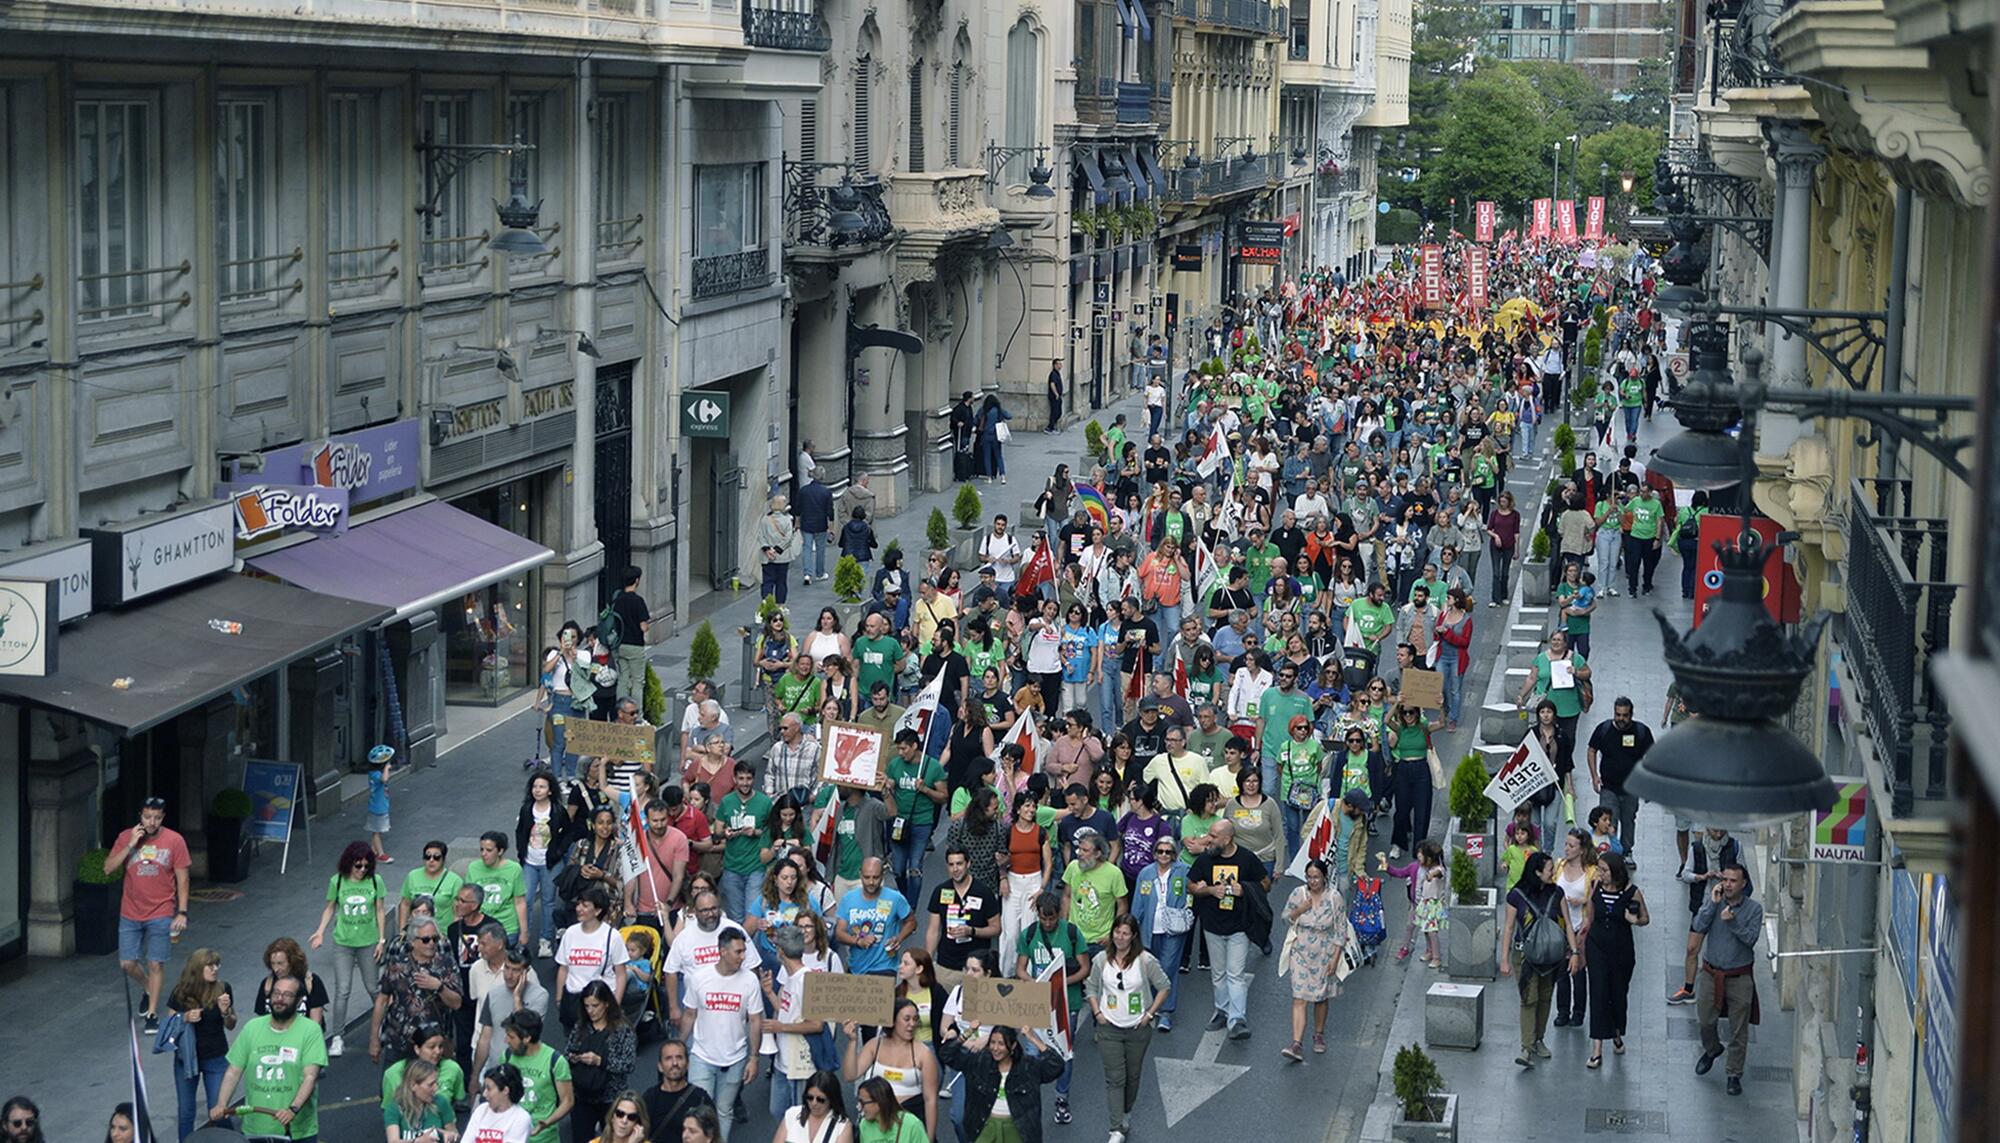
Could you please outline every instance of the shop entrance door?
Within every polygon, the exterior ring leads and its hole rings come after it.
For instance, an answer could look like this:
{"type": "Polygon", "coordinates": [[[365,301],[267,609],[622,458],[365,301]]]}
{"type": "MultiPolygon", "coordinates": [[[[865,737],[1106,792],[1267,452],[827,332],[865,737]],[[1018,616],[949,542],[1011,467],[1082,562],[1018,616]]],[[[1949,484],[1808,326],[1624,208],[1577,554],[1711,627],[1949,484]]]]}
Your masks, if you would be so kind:
{"type": "Polygon", "coordinates": [[[598,537],[604,548],[604,564],[599,576],[598,609],[602,609],[620,588],[619,578],[631,561],[632,416],[631,398],[634,361],[603,367],[597,372],[595,390],[595,515],[598,537]]]}
{"type": "Polygon", "coordinates": [[[725,588],[739,575],[738,533],[746,473],[735,454],[718,451],[711,455],[710,469],[709,546],[709,576],[712,586],[719,591],[725,588]]]}

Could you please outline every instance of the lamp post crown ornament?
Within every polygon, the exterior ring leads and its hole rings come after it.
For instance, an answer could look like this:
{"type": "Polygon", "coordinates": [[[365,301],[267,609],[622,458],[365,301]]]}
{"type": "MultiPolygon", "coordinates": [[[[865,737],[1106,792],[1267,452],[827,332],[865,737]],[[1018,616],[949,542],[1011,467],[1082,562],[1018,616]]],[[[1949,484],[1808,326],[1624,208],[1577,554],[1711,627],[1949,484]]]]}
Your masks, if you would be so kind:
{"type": "Polygon", "coordinates": [[[1823,612],[1790,631],[1772,619],[1764,604],[1764,566],[1778,551],[1777,546],[1762,544],[1754,532],[1716,544],[1722,580],[1721,590],[1698,627],[1683,637],[1661,613],[1654,612],[1663,634],[1663,658],[1675,678],[1688,707],[1708,717],[1732,720],[1781,719],[1790,713],[1803,682],[1813,670],[1820,632],[1830,615],[1823,612]]]}

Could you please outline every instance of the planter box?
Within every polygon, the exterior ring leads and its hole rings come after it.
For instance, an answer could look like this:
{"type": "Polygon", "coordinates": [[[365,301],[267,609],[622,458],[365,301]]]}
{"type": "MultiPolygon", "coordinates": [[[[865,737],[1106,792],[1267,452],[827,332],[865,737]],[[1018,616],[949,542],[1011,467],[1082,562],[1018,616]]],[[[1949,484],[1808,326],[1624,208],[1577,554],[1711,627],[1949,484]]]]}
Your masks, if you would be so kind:
{"type": "Polygon", "coordinates": [[[1479,884],[1488,885],[1492,883],[1497,854],[1494,835],[1491,824],[1476,833],[1469,833],[1461,828],[1459,819],[1455,816],[1448,818],[1446,839],[1447,845],[1446,860],[1448,869],[1452,851],[1465,850],[1472,858],[1479,871],[1479,884]],[[1468,846],[1468,841],[1477,838],[1476,845],[1468,846]]]}
{"type": "Polygon", "coordinates": [[[1509,640],[1503,647],[1506,665],[1511,668],[1522,667],[1531,667],[1543,647],[1541,641],[1509,640]]]}
{"type": "Polygon", "coordinates": [[[76,951],[78,955],[91,956],[115,954],[118,950],[118,926],[122,887],[120,881],[107,884],[73,882],[73,898],[76,951]]]}
{"type": "MultiPolygon", "coordinates": [[[[955,540],[950,551],[950,566],[955,567],[963,573],[970,573],[979,566],[978,535],[972,532],[966,532],[961,539],[955,540]]],[[[966,579],[973,578],[967,574],[966,579]]]]}
{"type": "Polygon", "coordinates": [[[1521,602],[1525,606],[1547,607],[1552,600],[1548,576],[1549,562],[1528,560],[1521,564],[1519,576],[1521,602]]]}
{"type": "Polygon", "coordinates": [[[1516,745],[1527,729],[1526,713],[1510,701],[1485,704],[1481,707],[1478,726],[1479,737],[1483,743],[1490,743],[1516,745]]]}
{"type": "Polygon", "coordinates": [[[243,843],[244,818],[219,818],[211,814],[205,817],[204,827],[207,841],[208,878],[213,881],[224,883],[239,883],[247,878],[251,861],[251,851],[247,851],[243,843]]]}
{"type": "Polygon", "coordinates": [[[1432,1098],[1440,1111],[1438,1122],[1411,1122],[1401,1118],[1399,1109],[1398,1118],[1390,1124],[1390,1143],[1457,1143],[1457,1097],[1453,1094],[1442,1094],[1432,1098]]]}
{"type": "Polygon", "coordinates": [[[1513,745],[1494,743],[1482,743],[1474,748],[1489,776],[1496,775],[1501,767],[1506,763],[1518,746],[1518,742],[1513,745]]]}
{"type": "Polygon", "coordinates": [[[1453,903],[1447,906],[1449,918],[1446,945],[1446,967],[1448,974],[1457,979],[1497,980],[1498,929],[1499,925],[1499,894],[1493,888],[1478,889],[1476,902],[1468,905],[1453,903]]]}
{"type": "Polygon", "coordinates": [[[1470,1051],[1478,1048],[1483,1038],[1483,1018],[1484,986],[1439,982],[1428,987],[1425,999],[1425,1046],[1429,1048],[1450,1048],[1470,1051]]]}

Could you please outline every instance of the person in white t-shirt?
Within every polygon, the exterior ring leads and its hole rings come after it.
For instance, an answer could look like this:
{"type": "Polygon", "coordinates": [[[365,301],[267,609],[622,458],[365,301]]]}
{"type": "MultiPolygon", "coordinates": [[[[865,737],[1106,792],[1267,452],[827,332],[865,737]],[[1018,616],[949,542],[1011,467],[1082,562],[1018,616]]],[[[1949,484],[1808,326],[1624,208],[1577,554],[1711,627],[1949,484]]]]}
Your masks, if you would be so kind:
{"type": "MultiPolygon", "coordinates": [[[[714,892],[704,891],[696,895],[694,903],[694,924],[684,926],[674,938],[662,967],[665,994],[669,1002],[669,1017],[677,1023],[681,1019],[685,978],[697,969],[716,965],[720,960],[720,940],[730,931],[744,937],[746,931],[723,915],[719,897],[714,892]]],[[[763,964],[760,955],[752,945],[744,955],[744,967],[753,973],[763,964]]]]}
{"type": "Polygon", "coordinates": [[[557,993],[559,997],[559,1015],[566,1030],[573,1029],[577,1020],[581,994],[592,981],[603,980],[621,1000],[626,978],[624,941],[618,929],[604,920],[610,909],[609,895],[602,886],[592,885],[581,894],[575,906],[578,922],[564,931],[555,954],[557,993]]]}
{"type": "Polygon", "coordinates": [[[1004,595],[1010,595],[1018,576],[1022,553],[1018,540],[1008,532],[1009,520],[1005,514],[995,514],[991,531],[980,538],[978,549],[982,562],[992,566],[997,586],[1004,595]]]}
{"type": "Polygon", "coordinates": [[[776,1016],[764,1021],[763,1054],[773,1056],[770,1107],[773,1117],[782,1117],[786,1111],[803,1103],[806,1082],[815,1071],[812,1055],[812,1040],[825,1030],[825,1021],[803,1019],[804,979],[811,970],[804,962],[805,938],[796,926],[787,926],[772,933],[771,942],[778,955],[779,968],[775,976],[769,970],[758,973],[764,993],[776,1016]]]}
{"type": "Polygon", "coordinates": [[[463,1143],[528,1143],[534,1127],[532,1117],[518,1104],[524,1089],[521,1072],[513,1064],[499,1064],[481,1082],[483,1101],[475,1106],[460,1137],[463,1143]]]}
{"type": "Polygon", "coordinates": [[[687,999],[678,1023],[690,1051],[689,1081],[712,1095],[721,1118],[722,1136],[725,1143],[734,1119],[730,1114],[743,1088],[757,1080],[759,1061],[751,1046],[762,1042],[762,995],[757,975],[745,966],[747,940],[741,929],[730,926],[719,933],[717,961],[689,973],[684,986],[687,999]]]}

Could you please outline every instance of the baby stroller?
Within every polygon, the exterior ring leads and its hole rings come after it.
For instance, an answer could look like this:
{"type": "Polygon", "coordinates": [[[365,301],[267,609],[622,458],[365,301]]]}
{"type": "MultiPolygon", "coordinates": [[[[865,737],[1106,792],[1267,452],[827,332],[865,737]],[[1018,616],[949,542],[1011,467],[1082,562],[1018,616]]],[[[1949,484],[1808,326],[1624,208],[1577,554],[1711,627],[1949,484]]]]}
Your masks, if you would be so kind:
{"type": "Polygon", "coordinates": [[[651,942],[652,953],[644,967],[635,965],[628,968],[628,978],[622,1005],[639,1041],[645,1043],[668,1035],[666,1002],[662,994],[662,971],[666,949],[666,942],[661,931],[650,925],[635,922],[620,929],[621,939],[628,942],[634,937],[642,935],[651,942]]]}
{"type": "Polygon", "coordinates": [[[1381,892],[1383,883],[1381,877],[1364,875],[1355,879],[1353,902],[1350,907],[1350,920],[1361,949],[1361,956],[1363,965],[1373,965],[1377,950],[1386,938],[1386,930],[1381,892]]]}
{"type": "Polygon", "coordinates": [[[1365,647],[1345,646],[1339,650],[1342,681],[1351,693],[1364,690],[1375,675],[1377,656],[1375,652],[1365,647]]]}

